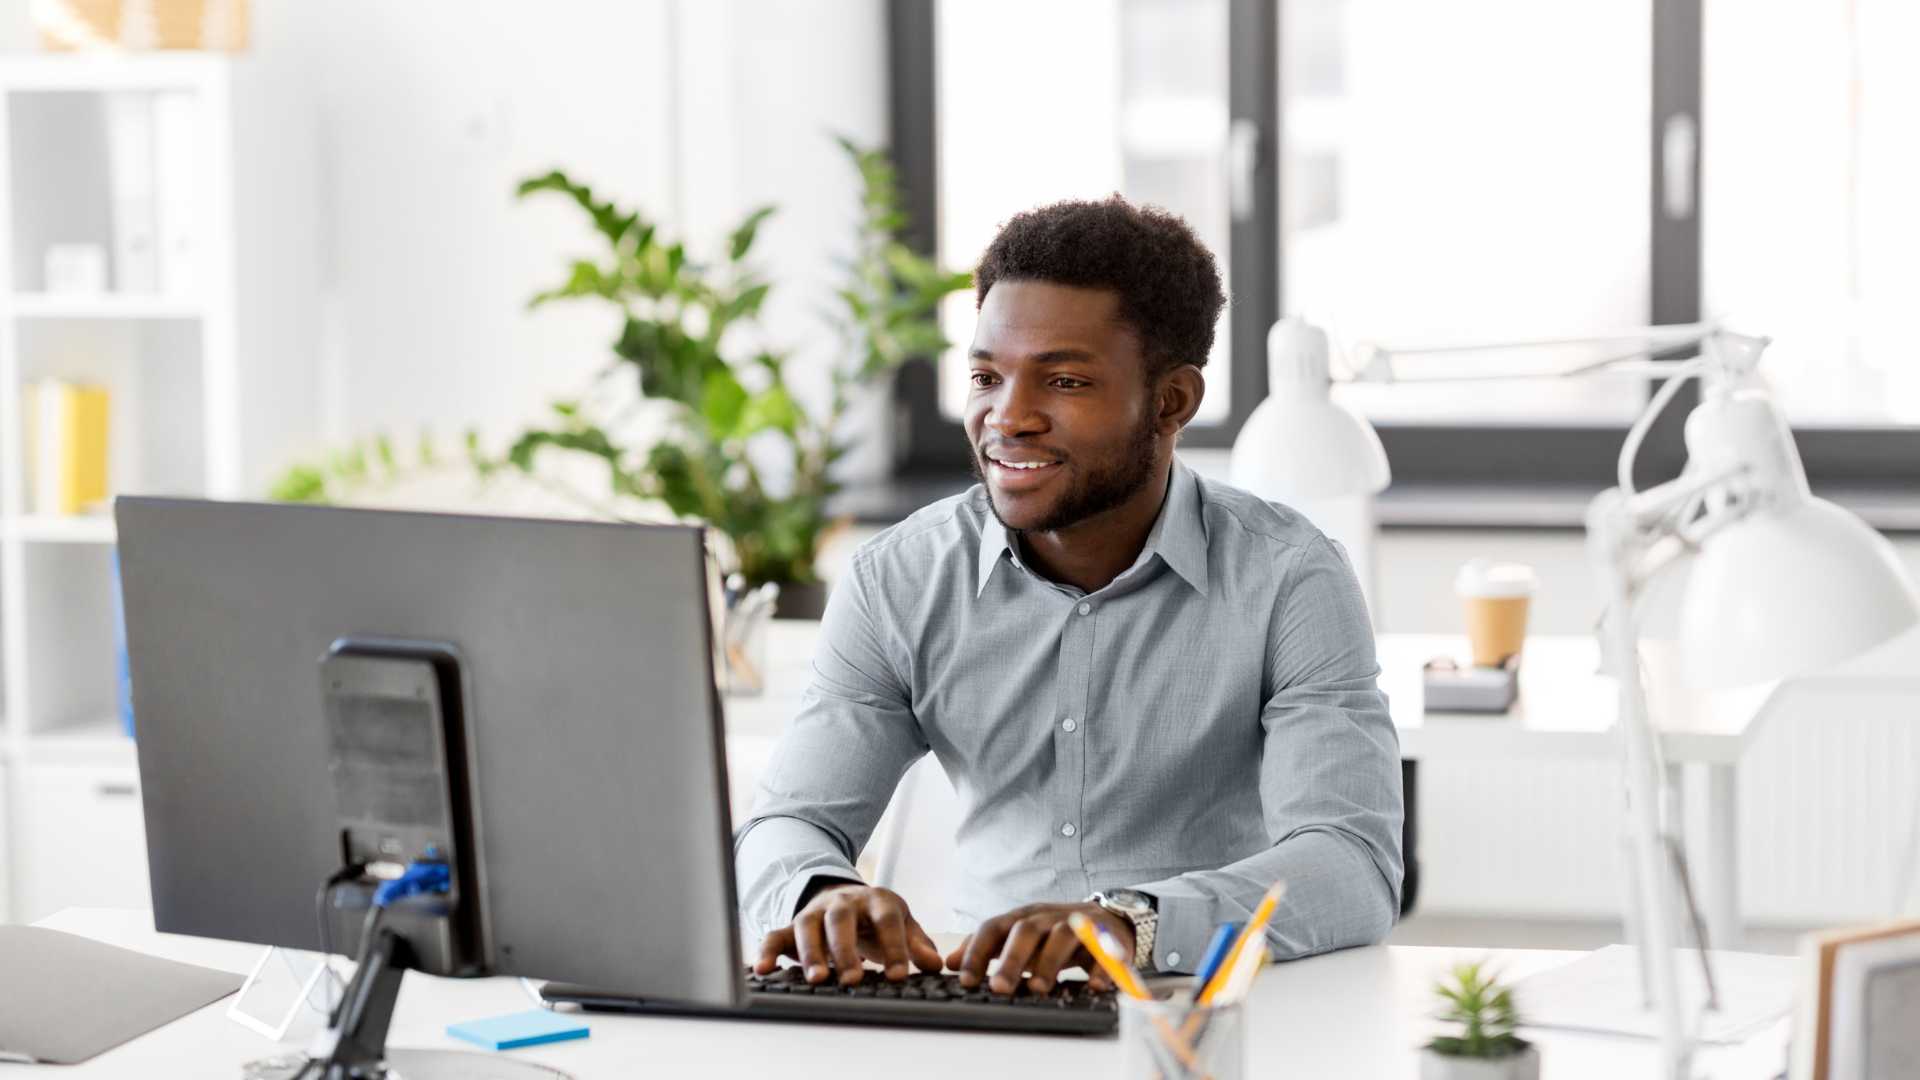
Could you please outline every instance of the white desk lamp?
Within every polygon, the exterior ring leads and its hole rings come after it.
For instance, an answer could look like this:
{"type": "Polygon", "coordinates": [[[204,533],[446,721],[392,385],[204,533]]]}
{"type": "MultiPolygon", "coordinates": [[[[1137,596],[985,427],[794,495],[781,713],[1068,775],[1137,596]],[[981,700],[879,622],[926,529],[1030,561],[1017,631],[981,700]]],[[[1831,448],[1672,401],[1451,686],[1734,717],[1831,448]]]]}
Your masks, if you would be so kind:
{"type": "MultiPolygon", "coordinates": [[[[1680,606],[1680,652],[1683,678],[1696,685],[1724,686],[1803,674],[1868,650],[1920,622],[1920,599],[1888,542],[1851,514],[1812,495],[1788,426],[1755,370],[1766,339],[1732,334],[1711,323],[1649,328],[1588,338],[1473,346],[1474,351],[1567,344],[1619,345],[1623,353],[1547,376],[1633,372],[1667,379],[1629,431],[1618,461],[1618,486],[1595,497],[1586,518],[1590,556],[1608,597],[1601,642],[1608,669],[1618,676],[1633,890],[1627,926],[1639,949],[1644,991],[1659,1016],[1664,1077],[1687,1077],[1698,1032],[1682,1004],[1674,944],[1684,903],[1706,967],[1704,932],[1694,907],[1674,826],[1679,810],[1663,779],[1666,773],[1642,684],[1634,606],[1655,578],[1683,558],[1691,564],[1680,606]],[[1687,462],[1680,477],[1640,492],[1633,487],[1632,468],[1647,431],[1685,381],[1702,377],[1704,400],[1685,423],[1687,462]],[[1697,346],[1701,355],[1685,362],[1645,359],[1654,350],[1697,346]]],[[[1395,357],[1465,349],[1466,345],[1423,349],[1364,348],[1357,378],[1369,382],[1462,381],[1462,377],[1409,378],[1395,370],[1395,357]]],[[[1271,456],[1311,455],[1313,449],[1291,440],[1271,456]]],[[[1541,378],[1540,373],[1493,372],[1464,378],[1541,378]]],[[[1311,341],[1298,329],[1276,330],[1273,341],[1311,341]]],[[[1340,475],[1364,474],[1372,465],[1358,463],[1340,475]]]]}
{"type": "Polygon", "coordinates": [[[1370,602],[1375,598],[1372,496],[1385,489],[1390,483],[1390,467],[1378,435],[1364,417],[1331,399],[1332,377],[1327,336],[1322,330],[1296,318],[1276,322],[1268,334],[1269,396],[1257,405],[1238,433],[1231,452],[1230,480],[1234,485],[1295,508],[1347,547],[1370,602]]]}

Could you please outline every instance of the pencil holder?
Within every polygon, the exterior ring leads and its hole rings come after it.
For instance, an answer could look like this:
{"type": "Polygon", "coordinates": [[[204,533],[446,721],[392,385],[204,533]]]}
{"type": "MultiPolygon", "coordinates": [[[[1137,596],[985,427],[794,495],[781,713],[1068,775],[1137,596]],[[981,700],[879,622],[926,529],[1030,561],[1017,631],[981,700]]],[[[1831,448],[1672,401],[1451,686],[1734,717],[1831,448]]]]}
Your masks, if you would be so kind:
{"type": "Polygon", "coordinates": [[[1213,1007],[1196,1006],[1184,995],[1168,999],[1143,1000],[1124,997],[1120,999],[1120,1033],[1124,1057],[1122,1075],[1130,1080],[1237,1080],[1243,1076],[1245,1038],[1242,1005],[1232,1004],[1213,1007]]]}

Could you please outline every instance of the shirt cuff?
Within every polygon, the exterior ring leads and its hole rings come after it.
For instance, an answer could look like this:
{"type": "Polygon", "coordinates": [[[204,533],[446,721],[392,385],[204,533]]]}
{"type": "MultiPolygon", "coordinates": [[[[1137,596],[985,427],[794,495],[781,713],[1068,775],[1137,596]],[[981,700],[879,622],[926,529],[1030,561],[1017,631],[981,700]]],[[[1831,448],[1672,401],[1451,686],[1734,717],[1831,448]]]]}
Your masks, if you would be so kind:
{"type": "Polygon", "coordinates": [[[793,877],[782,891],[779,909],[789,920],[798,913],[802,898],[815,882],[824,879],[860,884],[866,884],[854,867],[849,866],[844,868],[834,867],[821,867],[806,871],[793,877]]]}
{"type": "Polygon", "coordinates": [[[1153,952],[1153,966],[1156,971],[1189,974],[1196,970],[1216,928],[1214,913],[1215,898],[1175,878],[1131,887],[1156,899],[1157,919],[1153,952]]]}

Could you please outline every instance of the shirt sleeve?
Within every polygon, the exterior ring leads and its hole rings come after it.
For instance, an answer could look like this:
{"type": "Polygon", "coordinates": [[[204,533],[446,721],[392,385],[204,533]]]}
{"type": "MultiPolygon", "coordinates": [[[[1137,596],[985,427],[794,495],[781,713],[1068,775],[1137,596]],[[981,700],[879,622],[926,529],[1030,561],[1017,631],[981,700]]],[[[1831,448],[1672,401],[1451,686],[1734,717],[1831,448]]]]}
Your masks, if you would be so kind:
{"type": "Polygon", "coordinates": [[[808,885],[822,877],[860,881],[854,865],[905,772],[928,748],[912,711],[909,691],[887,653],[888,630],[873,607],[865,560],[856,557],[848,575],[829,595],[808,690],[759,783],[752,815],[735,833],[734,853],[743,925],[756,939],[788,924],[808,885]]]}
{"type": "Polygon", "coordinates": [[[1274,690],[1260,714],[1264,735],[1260,788],[1270,848],[1217,870],[1197,871],[1135,887],[1159,901],[1154,963],[1162,970],[1192,971],[1219,923],[1247,920],[1273,881],[1285,879],[1288,889],[1267,928],[1267,947],[1277,960],[1381,941],[1397,919],[1403,870],[1400,837],[1404,809],[1397,735],[1377,679],[1379,672],[1370,622],[1356,577],[1338,545],[1322,537],[1299,551],[1269,635],[1274,690]]]}

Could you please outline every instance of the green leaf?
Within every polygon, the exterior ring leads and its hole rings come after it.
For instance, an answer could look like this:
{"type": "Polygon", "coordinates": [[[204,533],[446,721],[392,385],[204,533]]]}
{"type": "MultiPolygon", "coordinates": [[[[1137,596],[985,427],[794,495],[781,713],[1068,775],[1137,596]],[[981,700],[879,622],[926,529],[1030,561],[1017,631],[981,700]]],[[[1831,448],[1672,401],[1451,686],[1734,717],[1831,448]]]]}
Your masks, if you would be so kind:
{"type": "Polygon", "coordinates": [[[743,437],[771,429],[793,434],[798,426],[800,414],[796,403],[783,385],[776,383],[765,390],[752,396],[747,402],[738,423],[738,434],[743,437]]]}
{"type": "Polygon", "coordinates": [[[708,371],[704,382],[700,400],[700,414],[717,437],[724,438],[732,437],[738,428],[748,399],[747,392],[730,370],[723,366],[708,371]]]}
{"type": "Polygon", "coordinates": [[[777,207],[773,205],[765,205],[751,212],[748,217],[730,234],[728,248],[730,261],[738,262],[749,252],[756,238],[758,228],[770,216],[776,212],[777,207]]]}
{"type": "Polygon", "coordinates": [[[390,476],[398,471],[398,464],[391,440],[388,436],[383,433],[376,436],[375,443],[376,455],[383,469],[390,476]]]}
{"type": "Polygon", "coordinates": [[[535,308],[556,299],[596,296],[612,299],[617,298],[619,290],[617,277],[608,277],[596,263],[584,260],[578,260],[572,263],[569,280],[559,288],[537,293],[529,302],[529,308],[535,308]]]}
{"type": "Polygon", "coordinates": [[[331,501],[328,494],[326,475],[321,469],[308,465],[297,465],[289,468],[271,486],[268,497],[275,501],[295,503],[325,504],[331,501]]]}

